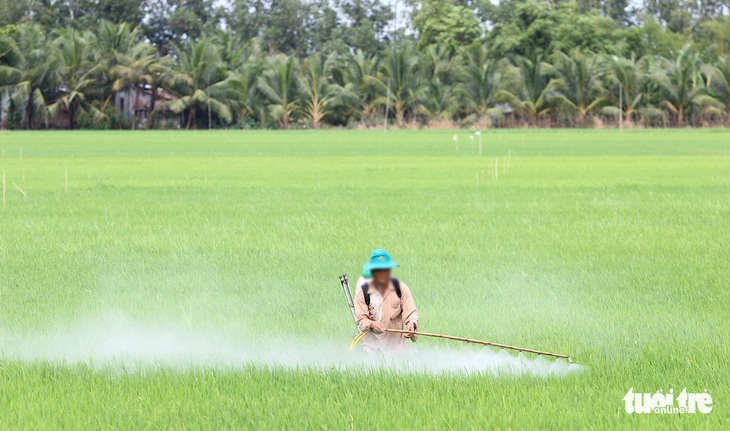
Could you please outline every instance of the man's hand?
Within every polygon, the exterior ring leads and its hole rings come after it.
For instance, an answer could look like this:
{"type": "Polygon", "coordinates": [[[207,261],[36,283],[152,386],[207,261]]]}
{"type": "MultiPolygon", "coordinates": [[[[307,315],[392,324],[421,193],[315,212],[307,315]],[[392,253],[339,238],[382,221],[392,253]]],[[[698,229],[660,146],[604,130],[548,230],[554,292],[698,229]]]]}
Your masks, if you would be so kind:
{"type": "MultiPolygon", "coordinates": [[[[415,332],[417,328],[417,325],[414,323],[408,323],[407,328],[409,332],[415,332]]],[[[416,334],[408,333],[410,334],[403,334],[403,335],[405,338],[414,339],[415,336],[416,338],[416,334]]]]}
{"type": "Polygon", "coordinates": [[[372,321],[370,324],[370,330],[375,333],[378,334],[385,332],[385,328],[380,322],[372,321]]]}

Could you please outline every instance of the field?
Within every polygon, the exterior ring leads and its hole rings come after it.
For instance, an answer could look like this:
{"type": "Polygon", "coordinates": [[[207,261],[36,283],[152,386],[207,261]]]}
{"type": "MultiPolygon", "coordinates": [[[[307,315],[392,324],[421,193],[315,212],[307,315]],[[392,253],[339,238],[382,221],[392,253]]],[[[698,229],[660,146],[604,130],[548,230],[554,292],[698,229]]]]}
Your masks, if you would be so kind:
{"type": "MultiPolygon", "coordinates": [[[[593,131],[484,131],[482,157],[466,131],[459,131],[458,153],[450,131],[69,132],[0,133],[0,170],[6,174],[6,201],[0,215],[0,428],[138,429],[402,429],[670,429],[730,429],[730,247],[730,131],[593,131]],[[343,272],[355,276],[373,248],[385,247],[401,265],[396,274],[413,289],[421,317],[421,329],[567,353],[587,370],[566,376],[429,374],[298,366],[300,357],[344,355],[354,332],[336,276],[343,272]],[[628,391],[649,392],[684,389],[711,394],[715,406],[710,414],[626,414],[622,398],[628,391]],[[247,363],[247,354],[282,359],[286,364],[247,363]],[[128,353],[132,363],[112,359],[128,353]]],[[[421,339],[417,346],[464,349],[450,341],[421,339]]]]}

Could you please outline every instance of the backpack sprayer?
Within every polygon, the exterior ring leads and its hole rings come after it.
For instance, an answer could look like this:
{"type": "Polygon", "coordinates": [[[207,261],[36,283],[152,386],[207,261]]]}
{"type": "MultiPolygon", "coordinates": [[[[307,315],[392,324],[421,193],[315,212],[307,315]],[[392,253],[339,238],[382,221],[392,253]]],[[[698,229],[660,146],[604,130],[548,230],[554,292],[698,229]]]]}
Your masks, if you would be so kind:
{"type": "MultiPolygon", "coordinates": [[[[386,329],[385,331],[390,333],[411,334],[427,337],[447,339],[469,343],[477,344],[522,352],[565,359],[569,362],[572,362],[571,358],[567,355],[513,346],[467,338],[441,334],[416,331],[411,331],[399,329],[386,329]]],[[[343,274],[339,278],[355,325],[359,334],[353,340],[350,346],[350,351],[354,348],[368,332],[360,329],[357,325],[357,317],[353,298],[347,275],[343,274]]]]}

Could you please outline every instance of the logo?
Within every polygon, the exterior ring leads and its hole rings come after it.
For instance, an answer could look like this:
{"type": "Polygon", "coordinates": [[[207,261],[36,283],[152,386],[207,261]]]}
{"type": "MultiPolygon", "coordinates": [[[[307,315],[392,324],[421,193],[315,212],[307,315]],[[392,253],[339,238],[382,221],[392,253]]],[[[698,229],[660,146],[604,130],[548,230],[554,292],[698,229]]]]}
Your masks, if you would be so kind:
{"type": "Polygon", "coordinates": [[[379,260],[384,261],[385,259],[385,257],[381,255],[381,256],[378,257],[379,260]]]}
{"type": "Polygon", "coordinates": [[[685,388],[675,397],[673,388],[666,393],[659,389],[656,393],[642,393],[634,392],[632,387],[623,398],[625,402],[625,409],[628,414],[660,413],[669,414],[676,414],[697,413],[706,414],[711,412],[713,407],[712,403],[712,398],[707,391],[700,393],[688,393],[685,388]]]}

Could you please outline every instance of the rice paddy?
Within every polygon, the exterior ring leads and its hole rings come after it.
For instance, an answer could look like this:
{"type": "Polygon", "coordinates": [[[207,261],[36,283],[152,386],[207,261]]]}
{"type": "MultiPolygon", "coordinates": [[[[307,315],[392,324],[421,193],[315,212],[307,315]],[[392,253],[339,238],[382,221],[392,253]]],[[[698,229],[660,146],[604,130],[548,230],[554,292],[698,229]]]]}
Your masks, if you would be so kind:
{"type": "Polygon", "coordinates": [[[66,132],[0,132],[0,173],[6,178],[0,220],[0,422],[1,428],[137,429],[178,428],[333,429],[541,429],[673,428],[727,429],[730,425],[730,290],[730,132],[725,130],[527,131],[483,131],[482,154],[468,131],[332,131],[66,132]],[[575,372],[546,372],[554,361],[527,355],[532,368],[500,373],[478,361],[522,361],[516,356],[443,340],[421,339],[405,357],[365,363],[348,356],[347,348],[355,333],[337,278],[344,271],[354,280],[371,249],[385,247],[401,265],[395,274],[412,288],[424,330],[570,354],[582,369],[575,372]],[[708,392],[715,403],[709,414],[626,414],[623,399],[627,392],[682,391],[708,392]]]}

